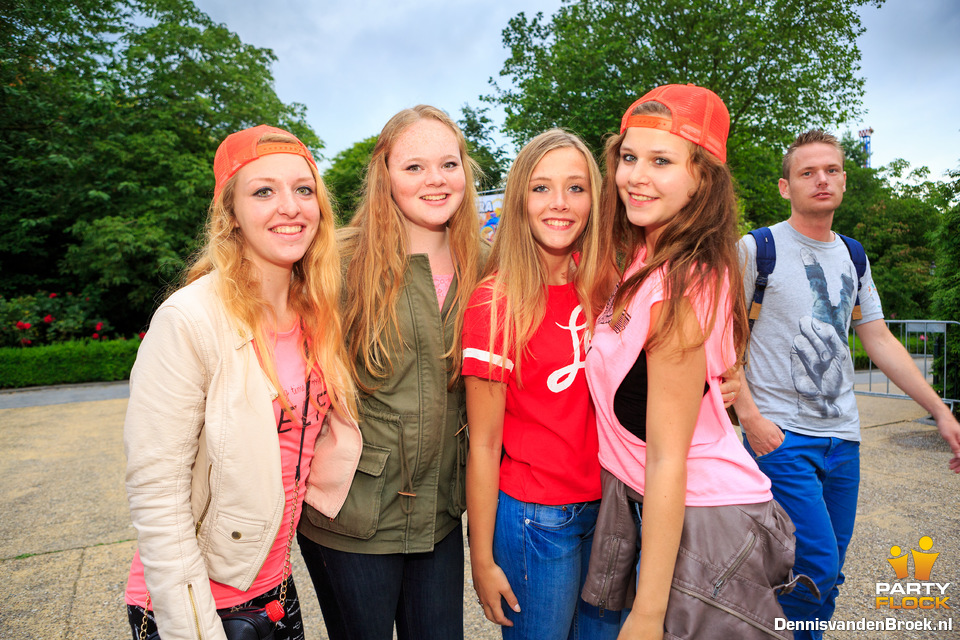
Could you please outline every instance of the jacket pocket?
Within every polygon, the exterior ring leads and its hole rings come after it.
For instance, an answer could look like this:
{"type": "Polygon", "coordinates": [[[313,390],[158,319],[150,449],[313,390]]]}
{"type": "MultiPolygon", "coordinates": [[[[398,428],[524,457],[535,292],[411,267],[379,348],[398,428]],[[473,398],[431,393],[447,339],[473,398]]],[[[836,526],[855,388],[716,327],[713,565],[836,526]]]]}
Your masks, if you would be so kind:
{"type": "Polygon", "coordinates": [[[391,449],[364,443],[356,472],[348,495],[344,504],[336,518],[330,519],[315,510],[305,510],[305,514],[313,525],[321,529],[360,539],[369,539],[376,533],[379,523],[382,497],[386,477],[384,473],[391,449]]]}
{"type": "Polygon", "coordinates": [[[447,508],[449,515],[459,519],[466,509],[466,494],[465,481],[466,463],[469,444],[466,405],[464,404],[458,408],[455,438],[456,456],[450,489],[450,498],[447,508]]]}
{"type": "Polygon", "coordinates": [[[723,640],[734,637],[745,640],[793,637],[789,631],[777,630],[775,620],[784,617],[773,588],[781,581],[772,582],[768,564],[781,563],[786,549],[771,538],[769,524],[774,523],[772,506],[769,502],[755,505],[739,505],[704,507],[687,507],[665,624],[668,633],[680,638],[697,638],[701,640],[723,640]]]}
{"type": "Polygon", "coordinates": [[[235,517],[225,514],[219,514],[214,523],[214,529],[219,536],[234,543],[255,543],[260,541],[264,536],[267,524],[264,520],[252,520],[235,517]]]}

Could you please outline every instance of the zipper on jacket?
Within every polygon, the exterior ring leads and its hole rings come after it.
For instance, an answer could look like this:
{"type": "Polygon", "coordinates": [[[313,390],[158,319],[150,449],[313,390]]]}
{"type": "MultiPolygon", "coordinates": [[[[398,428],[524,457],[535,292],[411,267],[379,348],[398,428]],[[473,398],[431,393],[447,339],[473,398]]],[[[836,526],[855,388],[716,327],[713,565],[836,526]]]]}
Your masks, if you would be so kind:
{"type": "Polygon", "coordinates": [[[194,597],[192,583],[187,583],[188,594],[194,618],[195,627],[197,632],[197,639],[202,640],[203,636],[201,629],[201,627],[194,597]]]}
{"type": "MultiPolygon", "coordinates": [[[[610,570],[603,572],[603,582],[601,586],[600,593],[598,601],[599,617],[603,617],[605,610],[606,598],[611,587],[610,570]]],[[[606,566],[609,567],[616,561],[613,559],[619,555],[619,547],[621,543],[621,538],[617,537],[615,543],[611,544],[611,548],[607,556],[606,566]]]]}
{"type": "Polygon", "coordinates": [[[195,535],[198,536],[205,517],[209,509],[212,499],[212,491],[210,487],[210,480],[212,472],[212,462],[208,468],[207,482],[208,492],[208,497],[205,505],[195,525],[195,535]]]}
{"type": "Polygon", "coordinates": [[[783,637],[766,626],[765,626],[752,619],[701,594],[687,588],[681,587],[674,583],[671,588],[689,596],[698,599],[707,605],[720,610],[738,619],[762,632],[775,638],[783,637]]]}
{"type": "Polygon", "coordinates": [[[739,553],[734,562],[720,577],[714,586],[713,597],[716,598],[725,582],[741,565],[752,550],[756,542],[756,534],[751,530],[748,542],[744,549],[739,553]]]}

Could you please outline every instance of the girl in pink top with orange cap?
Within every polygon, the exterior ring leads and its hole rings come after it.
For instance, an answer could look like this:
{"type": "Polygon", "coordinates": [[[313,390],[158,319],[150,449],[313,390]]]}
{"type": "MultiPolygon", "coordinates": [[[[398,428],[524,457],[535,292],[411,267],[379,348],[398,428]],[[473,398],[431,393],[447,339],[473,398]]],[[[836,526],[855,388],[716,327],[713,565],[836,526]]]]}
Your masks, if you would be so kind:
{"type": "Polygon", "coordinates": [[[208,216],[205,245],[185,276],[185,284],[166,300],[153,317],[131,374],[131,392],[124,428],[129,504],[139,540],[125,595],[133,637],[168,640],[226,637],[222,615],[235,607],[268,608],[277,640],[300,640],[304,637],[296,589],[290,571],[290,546],[305,500],[330,518],[336,515],[346,498],[361,452],[354,386],[346,359],[338,307],[340,274],[334,235],[333,209],[310,151],[291,133],[262,124],[227,136],[214,157],[215,190],[208,216]],[[308,477],[313,457],[320,462],[308,477]]]}
{"type": "MultiPolygon", "coordinates": [[[[712,91],[691,85],[670,85],[653,90],[629,107],[623,118],[620,135],[607,142],[607,169],[601,206],[609,262],[622,255],[628,262],[618,286],[597,322],[585,369],[597,412],[601,466],[641,497],[633,508],[642,548],[635,603],[621,630],[620,638],[663,638],[669,605],[694,607],[681,617],[696,620],[698,601],[679,598],[671,589],[687,508],[772,504],[770,483],[743,449],[724,410],[719,383],[723,372],[738,361],[746,340],[746,316],[739,286],[731,291],[730,282],[740,283],[737,249],[737,209],[730,172],[725,164],[729,118],[726,107],[712,91]]],[[[701,629],[693,635],[667,627],[670,637],[709,637],[710,629],[701,629]]],[[[731,531],[715,531],[716,536],[737,535],[731,531]]]]}

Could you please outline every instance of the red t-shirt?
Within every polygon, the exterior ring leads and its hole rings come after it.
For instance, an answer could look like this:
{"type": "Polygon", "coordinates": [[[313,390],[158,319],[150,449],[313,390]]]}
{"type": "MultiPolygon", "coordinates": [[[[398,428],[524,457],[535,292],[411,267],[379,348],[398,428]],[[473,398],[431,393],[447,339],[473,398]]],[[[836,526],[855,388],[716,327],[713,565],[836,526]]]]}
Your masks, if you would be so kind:
{"type": "Polygon", "coordinates": [[[583,369],[588,335],[585,316],[572,284],[547,287],[548,299],[544,321],[532,338],[521,361],[521,387],[517,384],[512,354],[502,354],[502,337],[494,341],[494,353],[490,353],[490,311],[491,287],[485,286],[475,291],[465,313],[463,340],[463,375],[506,382],[507,388],[503,433],[504,456],[500,468],[500,489],[515,499],[533,503],[553,505],[597,500],[601,494],[596,420],[583,369]]]}

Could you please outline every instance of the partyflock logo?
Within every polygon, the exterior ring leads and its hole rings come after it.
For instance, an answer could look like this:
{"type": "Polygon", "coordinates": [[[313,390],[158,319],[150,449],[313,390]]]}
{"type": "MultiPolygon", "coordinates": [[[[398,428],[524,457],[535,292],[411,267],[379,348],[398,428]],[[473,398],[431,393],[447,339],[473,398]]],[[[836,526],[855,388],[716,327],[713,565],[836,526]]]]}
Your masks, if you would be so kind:
{"type": "Polygon", "coordinates": [[[930,582],[933,567],[940,553],[930,551],[933,547],[933,540],[928,536],[923,536],[918,540],[919,551],[911,549],[909,553],[904,552],[899,546],[892,546],[890,552],[891,558],[886,559],[893,569],[898,582],[886,583],[876,583],[876,596],[875,605],[877,609],[951,609],[946,592],[951,583],[930,582]],[[909,577],[909,560],[913,557],[913,578],[906,581],[909,577]]]}

